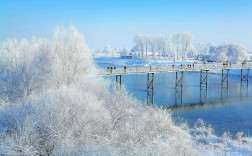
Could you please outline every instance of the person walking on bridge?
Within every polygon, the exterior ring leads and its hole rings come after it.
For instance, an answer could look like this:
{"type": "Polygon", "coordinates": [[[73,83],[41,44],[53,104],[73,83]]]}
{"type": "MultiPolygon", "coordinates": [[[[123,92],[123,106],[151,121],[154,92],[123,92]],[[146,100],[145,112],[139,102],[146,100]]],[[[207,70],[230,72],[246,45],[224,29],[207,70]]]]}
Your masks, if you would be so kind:
{"type": "Polygon", "coordinates": [[[124,72],[126,72],[126,66],[124,66],[124,72]]]}

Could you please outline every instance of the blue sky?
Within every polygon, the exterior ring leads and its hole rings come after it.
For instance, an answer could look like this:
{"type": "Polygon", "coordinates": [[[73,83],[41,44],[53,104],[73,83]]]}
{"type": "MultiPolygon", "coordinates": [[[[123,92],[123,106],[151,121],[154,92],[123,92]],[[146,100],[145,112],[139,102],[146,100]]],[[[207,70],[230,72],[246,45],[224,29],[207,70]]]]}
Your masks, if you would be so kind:
{"type": "Polygon", "coordinates": [[[252,0],[146,0],[144,1],[136,0],[67,0],[6,0],[0,0],[0,41],[10,38],[30,38],[33,36],[45,37],[50,36],[53,29],[56,25],[63,25],[67,26],[71,24],[75,25],[84,35],[90,48],[100,48],[109,44],[113,47],[125,47],[132,48],[134,34],[162,34],[169,33],[173,34],[179,32],[188,31],[194,34],[195,42],[216,42],[220,43],[225,42],[242,43],[252,50],[252,0]]]}

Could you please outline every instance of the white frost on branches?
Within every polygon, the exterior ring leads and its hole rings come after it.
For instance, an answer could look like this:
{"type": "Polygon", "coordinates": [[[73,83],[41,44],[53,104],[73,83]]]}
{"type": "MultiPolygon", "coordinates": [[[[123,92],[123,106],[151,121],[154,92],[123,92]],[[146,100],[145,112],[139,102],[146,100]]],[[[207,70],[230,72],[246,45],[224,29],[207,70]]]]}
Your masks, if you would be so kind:
{"type": "Polygon", "coordinates": [[[135,53],[137,53],[136,56],[146,58],[155,58],[157,55],[160,59],[162,57],[164,58],[169,57],[175,59],[179,59],[188,57],[190,51],[191,53],[193,48],[194,48],[193,43],[193,36],[191,33],[187,32],[182,32],[184,33],[178,33],[174,35],[173,36],[169,34],[163,35],[149,36],[151,35],[136,35],[134,38],[134,42],[135,44],[133,50],[134,48],[135,53]]]}
{"type": "Polygon", "coordinates": [[[70,84],[84,78],[83,76],[95,71],[95,70],[91,55],[87,48],[85,41],[83,37],[73,25],[68,30],[59,25],[54,31],[53,37],[51,40],[45,39],[39,39],[35,38],[31,41],[25,40],[18,41],[14,39],[12,40],[8,40],[1,44],[0,54],[1,56],[1,90],[1,96],[10,102],[14,102],[18,100],[24,100],[29,97],[34,93],[43,89],[60,86],[66,84],[70,84]]]}
{"type": "Polygon", "coordinates": [[[9,40],[1,44],[1,78],[0,127],[5,127],[6,129],[0,136],[0,154],[19,155],[155,155],[198,155],[198,153],[193,147],[193,143],[189,135],[172,124],[170,113],[168,111],[155,108],[144,107],[123,89],[119,92],[115,90],[109,90],[110,82],[98,77],[91,76],[96,69],[83,37],[75,27],[65,28],[59,25],[54,31],[52,39],[41,39],[35,38],[31,41],[23,40],[19,41],[15,40],[9,40]]]}
{"type": "Polygon", "coordinates": [[[212,59],[213,60],[222,62],[225,61],[232,63],[240,63],[246,61],[248,58],[248,49],[242,45],[236,44],[226,44],[224,45],[210,46],[209,52],[212,59]]]}

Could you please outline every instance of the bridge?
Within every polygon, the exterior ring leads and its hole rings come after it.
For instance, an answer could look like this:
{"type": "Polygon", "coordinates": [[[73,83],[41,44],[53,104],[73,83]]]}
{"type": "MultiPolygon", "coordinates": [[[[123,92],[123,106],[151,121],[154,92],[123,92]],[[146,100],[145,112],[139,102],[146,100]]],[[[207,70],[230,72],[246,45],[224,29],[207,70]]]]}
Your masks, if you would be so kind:
{"type": "Polygon", "coordinates": [[[123,75],[136,74],[147,74],[147,104],[154,104],[154,75],[159,73],[176,72],[175,91],[176,95],[175,100],[175,104],[183,104],[183,86],[184,72],[200,72],[200,102],[205,103],[207,98],[207,94],[208,76],[209,71],[221,71],[221,89],[223,92],[228,91],[229,75],[229,70],[240,70],[240,79],[241,87],[246,86],[248,89],[249,75],[249,70],[252,69],[252,63],[230,64],[232,63],[212,63],[208,64],[184,64],[176,65],[154,66],[143,66],[141,67],[137,66],[118,68],[112,68],[112,67],[105,69],[101,69],[98,74],[102,76],[116,76],[116,83],[117,88],[121,88],[122,78],[123,75]]]}

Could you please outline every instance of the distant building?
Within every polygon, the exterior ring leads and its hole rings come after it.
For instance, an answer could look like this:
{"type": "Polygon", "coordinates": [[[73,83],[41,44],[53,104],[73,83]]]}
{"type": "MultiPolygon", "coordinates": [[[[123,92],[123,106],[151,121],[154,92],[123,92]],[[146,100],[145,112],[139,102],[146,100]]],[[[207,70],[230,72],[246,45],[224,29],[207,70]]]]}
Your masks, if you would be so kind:
{"type": "Polygon", "coordinates": [[[124,59],[132,59],[132,52],[131,52],[126,48],[122,50],[121,54],[121,58],[124,59]]]}
{"type": "Polygon", "coordinates": [[[132,55],[125,55],[120,57],[123,59],[132,59],[132,55]]]}
{"type": "Polygon", "coordinates": [[[252,52],[248,53],[248,61],[251,62],[252,62],[252,52]]]}
{"type": "Polygon", "coordinates": [[[200,54],[199,53],[196,57],[197,60],[205,60],[203,59],[209,60],[210,59],[210,55],[200,54]]]}

